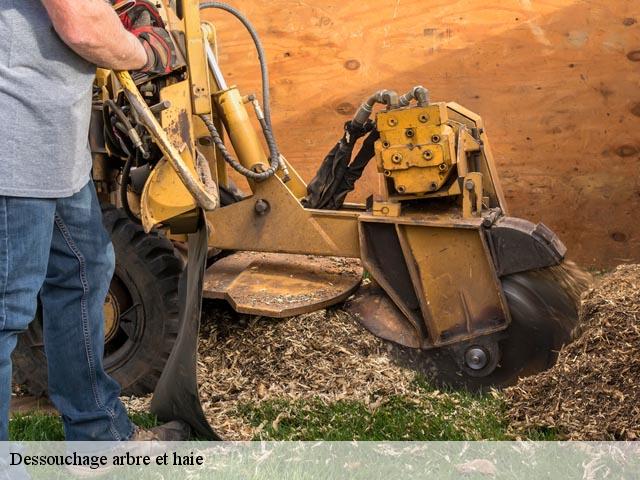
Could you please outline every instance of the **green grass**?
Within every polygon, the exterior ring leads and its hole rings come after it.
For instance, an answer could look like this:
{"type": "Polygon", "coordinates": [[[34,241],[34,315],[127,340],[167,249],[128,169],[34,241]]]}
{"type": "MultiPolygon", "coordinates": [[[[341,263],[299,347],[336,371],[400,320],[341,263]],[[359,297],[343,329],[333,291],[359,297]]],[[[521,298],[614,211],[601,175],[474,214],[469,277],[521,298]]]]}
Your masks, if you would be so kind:
{"type": "MultiPolygon", "coordinates": [[[[514,440],[514,435],[508,431],[504,402],[499,394],[474,395],[463,392],[441,392],[432,388],[420,377],[414,380],[419,392],[411,397],[401,396],[389,396],[373,405],[347,400],[327,403],[317,399],[295,401],[275,400],[239,404],[236,414],[255,427],[260,427],[255,439],[272,440],[323,440],[344,441],[359,440],[390,441],[411,440],[422,441],[445,440],[514,440]]],[[[39,413],[14,415],[9,426],[10,439],[18,441],[37,440],[64,440],[64,435],[61,421],[57,416],[39,413]]],[[[552,430],[532,430],[518,433],[518,437],[534,440],[555,440],[560,436],[552,430]]],[[[152,414],[131,414],[132,421],[143,428],[157,426],[157,419],[152,414]]]]}
{"type": "MultiPolygon", "coordinates": [[[[9,439],[13,441],[55,441],[64,440],[64,432],[62,422],[59,416],[45,413],[33,412],[34,413],[18,414],[13,415],[9,424],[9,439]]],[[[137,425],[143,428],[150,428],[158,424],[156,416],[149,413],[141,414],[135,413],[129,415],[130,419],[137,425]]]]}
{"type": "MultiPolygon", "coordinates": [[[[413,397],[390,396],[373,407],[354,401],[341,401],[326,403],[318,399],[291,402],[280,400],[241,404],[238,408],[238,415],[260,430],[254,439],[273,440],[322,440],[345,441],[357,440],[390,441],[412,440],[420,441],[461,440],[510,440],[515,437],[509,432],[505,414],[505,406],[500,395],[474,395],[462,392],[449,392],[445,394],[431,388],[422,379],[416,379],[421,392],[413,397]]],[[[555,431],[533,430],[519,433],[519,437],[535,440],[553,440],[558,437],[555,431]]]]}

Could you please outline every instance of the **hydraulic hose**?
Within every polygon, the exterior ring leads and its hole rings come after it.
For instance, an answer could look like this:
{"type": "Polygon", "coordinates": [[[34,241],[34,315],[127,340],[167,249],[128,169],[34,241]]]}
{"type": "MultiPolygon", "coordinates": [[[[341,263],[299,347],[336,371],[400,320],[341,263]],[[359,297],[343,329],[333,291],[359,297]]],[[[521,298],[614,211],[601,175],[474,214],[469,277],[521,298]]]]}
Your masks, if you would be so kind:
{"type": "Polygon", "coordinates": [[[205,2],[200,5],[200,10],[213,9],[219,9],[228,12],[238,19],[248,31],[254,43],[257,53],[261,71],[262,92],[264,113],[265,119],[270,131],[272,131],[270,100],[269,75],[265,52],[258,34],[253,26],[250,22],[240,11],[229,5],[219,2],[205,2]]]}
{"type": "Polygon", "coordinates": [[[387,105],[389,107],[393,107],[398,105],[398,95],[395,91],[389,90],[380,90],[371,96],[360,106],[353,119],[353,123],[360,126],[364,125],[370,117],[373,110],[374,105],[379,103],[387,105]]]}
{"type": "Polygon", "coordinates": [[[230,154],[225,145],[223,140],[211,118],[207,115],[199,115],[205,124],[215,145],[218,149],[226,162],[235,170],[242,175],[248,178],[258,181],[265,180],[273,175],[280,165],[280,158],[278,150],[268,125],[265,118],[259,119],[270,153],[270,166],[265,172],[255,172],[245,167],[236,159],[230,154]]]}
{"type": "Polygon", "coordinates": [[[421,86],[417,86],[399,98],[399,103],[400,107],[409,105],[412,100],[416,100],[419,107],[423,107],[428,105],[429,101],[429,92],[425,87],[421,86]]]}
{"type": "Polygon", "coordinates": [[[205,2],[200,5],[200,10],[211,9],[219,9],[231,14],[237,18],[248,31],[254,43],[257,53],[260,66],[261,74],[263,105],[263,113],[257,115],[270,155],[270,166],[265,172],[255,172],[245,167],[228,152],[220,135],[210,117],[201,114],[201,117],[208,129],[215,144],[221,153],[224,159],[234,170],[248,178],[258,181],[265,180],[274,175],[280,165],[280,155],[273,131],[271,117],[269,77],[265,52],[257,32],[251,23],[240,11],[229,5],[218,2],[205,2]]]}
{"type": "Polygon", "coordinates": [[[134,211],[131,210],[128,198],[128,186],[130,182],[130,176],[133,160],[133,155],[130,155],[127,159],[123,168],[121,176],[121,184],[119,190],[120,198],[123,209],[130,220],[136,224],[141,225],[142,223],[141,219],[132,212],[134,211]]]}

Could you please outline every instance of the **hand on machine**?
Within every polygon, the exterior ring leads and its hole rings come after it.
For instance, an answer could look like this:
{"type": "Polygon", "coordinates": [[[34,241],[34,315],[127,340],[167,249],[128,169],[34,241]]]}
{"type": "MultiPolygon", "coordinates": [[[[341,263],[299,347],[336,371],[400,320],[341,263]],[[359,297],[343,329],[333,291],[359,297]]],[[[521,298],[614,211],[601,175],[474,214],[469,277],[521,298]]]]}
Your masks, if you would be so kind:
{"type": "Polygon", "coordinates": [[[133,0],[114,5],[125,28],[138,37],[147,52],[148,60],[146,65],[141,69],[141,73],[158,74],[168,74],[177,67],[178,62],[175,45],[168,31],[165,24],[153,2],[146,0],[133,0]]]}

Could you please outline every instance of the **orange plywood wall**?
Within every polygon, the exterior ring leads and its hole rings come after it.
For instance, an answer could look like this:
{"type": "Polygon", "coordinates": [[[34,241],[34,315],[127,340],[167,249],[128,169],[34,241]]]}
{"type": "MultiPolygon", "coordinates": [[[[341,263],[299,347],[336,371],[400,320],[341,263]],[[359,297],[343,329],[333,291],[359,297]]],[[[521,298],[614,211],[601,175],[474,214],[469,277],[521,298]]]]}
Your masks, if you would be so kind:
{"type": "MultiPolygon", "coordinates": [[[[456,101],[483,115],[512,214],[544,222],[557,232],[569,247],[570,255],[584,266],[608,267],[625,262],[640,262],[640,22],[640,2],[629,0],[312,0],[228,1],[252,19],[267,49],[271,76],[273,121],[282,152],[309,181],[322,158],[341,134],[342,126],[363,98],[381,87],[403,91],[418,83],[430,88],[433,101],[456,101]]],[[[245,93],[259,91],[259,69],[249,38],[236,21],[218,12],[205,15],[216,23],[219,37],[221,66],[229,82],[238,84],[245,93]]],[[[378,187],[374,165],[370,165],[353,198],[362,199],[378,187]]]]}

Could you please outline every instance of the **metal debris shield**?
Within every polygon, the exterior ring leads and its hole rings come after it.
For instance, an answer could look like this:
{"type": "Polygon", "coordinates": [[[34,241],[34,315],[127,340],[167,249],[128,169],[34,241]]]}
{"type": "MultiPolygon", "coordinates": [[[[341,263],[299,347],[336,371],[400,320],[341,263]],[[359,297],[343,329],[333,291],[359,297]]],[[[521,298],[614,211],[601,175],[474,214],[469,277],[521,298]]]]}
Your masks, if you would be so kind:
{"type": "Polygon", "coordinates": [[[349,297],[358,287],[362,279],[363,271],[360,261],[356,259],[253,252],[237,252],[216,262],[207,270],[204,280],[204,298],[227,300],[236,312],[282,318],[315,311],[335,304],[349,297]]]}
{"type": "Polygon", "coordinates": [[[196,233],[189,235],[188,242],[188,262],[180,281],[179,292],[180,316],[180,328],[174,347],[155,389],[151,403],[151,411],[162,421],[181,420],[189,424],[196,436],[210,440],[221,440],[206,420],[200,401],[197,379],[197,352],[202,303],[202,289],[208,246],[208,236],[206,228],[203,224],[196,233]]]}

